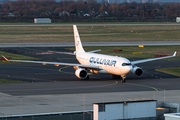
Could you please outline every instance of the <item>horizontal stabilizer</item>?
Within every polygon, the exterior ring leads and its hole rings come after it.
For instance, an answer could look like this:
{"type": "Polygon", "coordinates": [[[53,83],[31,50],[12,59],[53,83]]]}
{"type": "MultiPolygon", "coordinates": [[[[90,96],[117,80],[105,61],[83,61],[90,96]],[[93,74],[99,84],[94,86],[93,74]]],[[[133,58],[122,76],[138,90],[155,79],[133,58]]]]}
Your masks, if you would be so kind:
{"type": "Polygon", "coordinates": [[[92,51],[89,51],[89,53],[91,53],[98,52],[102,50],[100,49],[92,51]]]}
{"type": "Polygon", "coordinates": [[[76,55],[74,53],[70,52],[62,52],[52,51],[48,51],[49,53],[60,54],[65,54],[72,55],[76,55]]]}

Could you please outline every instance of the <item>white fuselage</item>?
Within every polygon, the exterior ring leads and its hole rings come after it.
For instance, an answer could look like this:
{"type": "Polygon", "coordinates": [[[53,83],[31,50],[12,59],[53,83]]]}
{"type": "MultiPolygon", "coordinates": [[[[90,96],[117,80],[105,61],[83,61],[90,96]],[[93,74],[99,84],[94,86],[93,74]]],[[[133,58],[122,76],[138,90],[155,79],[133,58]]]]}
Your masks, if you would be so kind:
{"type": "MultiPolygon", "coordinates": [[[[102,70],[105,70],[102,73],[108,73],[116,75],[126,75],[132,68],[132,66],[122,66],[123,63],[129,63],[131,62],[127,59],[122,57],[118,57],[107,55],[93,53],[83,52],[76,51],[76,59],[81,63],[79,64],[86,65],[95,65],[99,66],[102,70]]],[[[102,72],[98,72],[100,73],[102,72]]]]}

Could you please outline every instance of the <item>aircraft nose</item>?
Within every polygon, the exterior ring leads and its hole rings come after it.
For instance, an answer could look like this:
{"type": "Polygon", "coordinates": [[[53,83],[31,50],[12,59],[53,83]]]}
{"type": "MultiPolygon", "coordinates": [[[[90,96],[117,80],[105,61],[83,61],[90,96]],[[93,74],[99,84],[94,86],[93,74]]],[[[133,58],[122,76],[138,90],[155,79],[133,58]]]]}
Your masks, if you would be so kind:
{"type": "Polygon", "coordinates": [[[125,74],[129,73],[132,68],[132,67],[131,63],[123,63],[122,66],[123,66],[123,70],[124,74],[125,74]]]}
{"type": "Polygon", "coordinates": [[[123,66],[123,71],[122,69],[123,73],[121,74],[125,74],[129,73],[132,68],[132,66],[123,66]]]}
{"type": "Polygon", "coordinates": [[[131,64],[130,66],[126,66],[125,69],[127,73],[132,69],[132,68],[131,64]]]}

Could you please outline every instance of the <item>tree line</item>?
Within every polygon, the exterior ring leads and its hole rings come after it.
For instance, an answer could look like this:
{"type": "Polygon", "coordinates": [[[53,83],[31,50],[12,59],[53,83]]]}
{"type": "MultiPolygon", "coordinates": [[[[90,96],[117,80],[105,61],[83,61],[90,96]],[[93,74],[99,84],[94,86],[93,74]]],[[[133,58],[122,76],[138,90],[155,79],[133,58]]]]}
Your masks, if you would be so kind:
{"type": "Polygon", "coordinates": [[[162,21],[166,22],[170,22],[174,21],[175,22],[176,17],[180,16],[180,3],[167,4],[157,3],[143,3],[145,4],[133,2],[129,3],[125,3],[117,4],[117,2],[113,3],[114,4],[102,3],[98,3],[94,0],[85,0],[87,1],[80,0],[76,1],[78,2],[66,0],[65,1],[57,2],[54,0],[19,0],[17,1],[13,1],[5,2],[4,4],[0,5],[0,22],[33,22],[34,18],[47,18],[47,17],[52,19],[52,22],[103,22],[101,21],[108,22],[139,22],[143,21],[162,22],[162,21]]]}

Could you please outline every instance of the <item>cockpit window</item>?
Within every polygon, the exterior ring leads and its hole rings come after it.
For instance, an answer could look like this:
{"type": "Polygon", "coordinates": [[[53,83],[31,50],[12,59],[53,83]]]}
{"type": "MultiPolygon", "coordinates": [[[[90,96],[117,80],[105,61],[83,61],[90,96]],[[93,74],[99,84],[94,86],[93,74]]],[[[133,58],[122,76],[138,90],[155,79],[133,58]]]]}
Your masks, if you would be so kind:
{"type": "Polygon", "coordinates": [[[126,66],[131,65],[131,63],[122,63],[122,66],[126,66]]]}
{"type": "Polygon", "coordinates": [[[126,66],[126,63],[123,63],[122,66],[126,66]]]}

